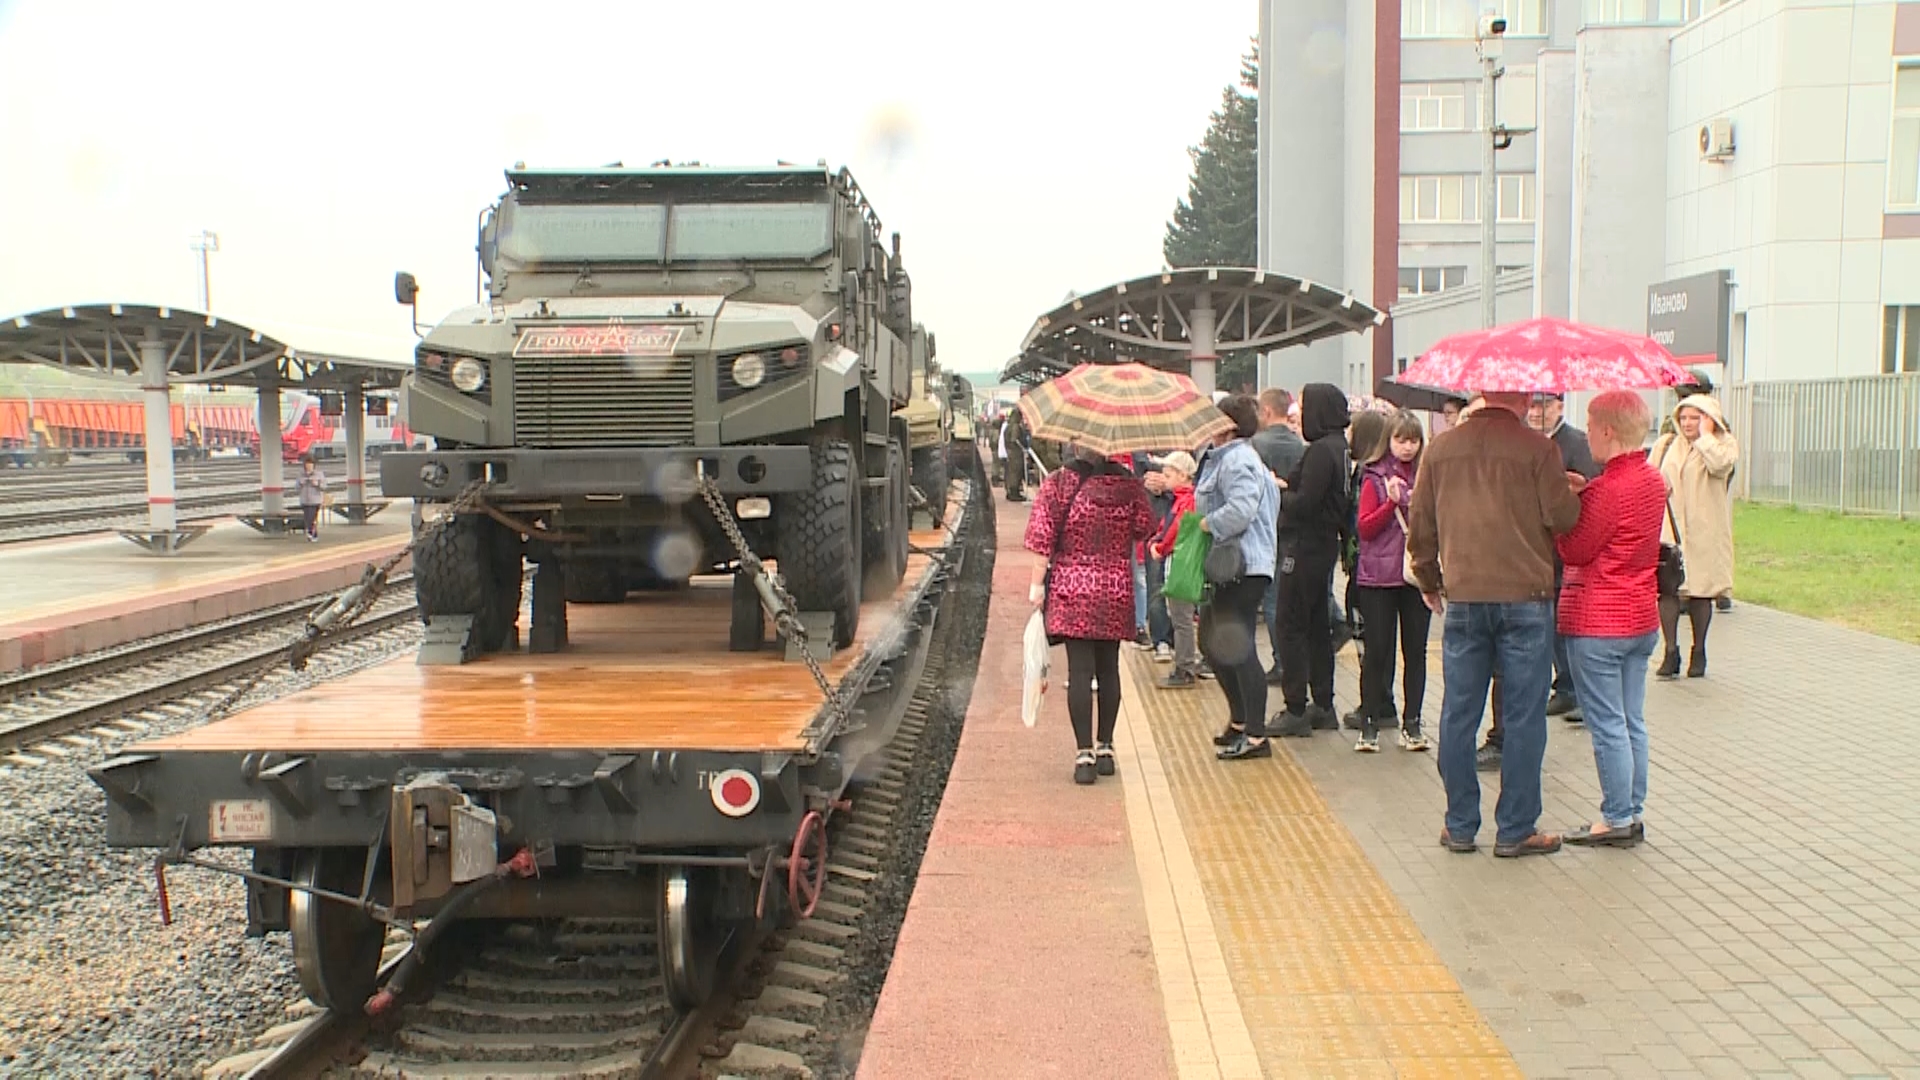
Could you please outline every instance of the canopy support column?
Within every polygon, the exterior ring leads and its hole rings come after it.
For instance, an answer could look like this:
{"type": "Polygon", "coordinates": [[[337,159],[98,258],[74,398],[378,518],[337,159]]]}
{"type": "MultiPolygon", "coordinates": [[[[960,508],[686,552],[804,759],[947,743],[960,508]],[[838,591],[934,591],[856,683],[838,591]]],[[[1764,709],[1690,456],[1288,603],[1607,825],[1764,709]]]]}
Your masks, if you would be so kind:
{"type": "Polygon", "coordinates": [[[285,513],[282,461],[282,439],[280,389],[275,371],[270,369],[262,374],[258,394],[258,412],[257,427],[260,437],[261,488],[264,512],[270,516],[285,513]]]}
{"type": "Polygon", "coordinates": [[[346,470],[346,504],[349,520],[364,524],[365,489],[366,419],[366,396],[363,388],[355,386],[344,392],[344,423],[347,461],[346,470]]]}
{"type": "Polygon", "coordinates": [[[1201,393],[1212,394],[1216,389],[1217,343],[1216,332],[1216,313],[1212,307],[1210,293],[1202,292],[1195,297],[1195,305],[1189,313],[1189,323],[1191,339],[1190,366],[1191,376],[1201,393]]]}
{"type": "Polygon", "coordinates": [[[167,352],[165,343],[150,331],[139,343],[145,436],[144,440],[148,495],[149,527],[153,532],[170,531],[176,526],[176,500],[167,352]]]}

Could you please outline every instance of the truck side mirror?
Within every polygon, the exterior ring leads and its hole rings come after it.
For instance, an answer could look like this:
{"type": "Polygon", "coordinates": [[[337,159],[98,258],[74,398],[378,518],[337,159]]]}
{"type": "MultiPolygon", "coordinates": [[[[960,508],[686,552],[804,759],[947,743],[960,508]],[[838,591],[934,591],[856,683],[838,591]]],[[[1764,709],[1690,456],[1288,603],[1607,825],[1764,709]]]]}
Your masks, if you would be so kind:
{"type": "Polygon", "coordinates": [[[412,305],[417,301],[418,287],[415,277],[410,273],[403,271],[396,273],[394,280],[394,293],[396,302],[402,305],[412,305]]]}

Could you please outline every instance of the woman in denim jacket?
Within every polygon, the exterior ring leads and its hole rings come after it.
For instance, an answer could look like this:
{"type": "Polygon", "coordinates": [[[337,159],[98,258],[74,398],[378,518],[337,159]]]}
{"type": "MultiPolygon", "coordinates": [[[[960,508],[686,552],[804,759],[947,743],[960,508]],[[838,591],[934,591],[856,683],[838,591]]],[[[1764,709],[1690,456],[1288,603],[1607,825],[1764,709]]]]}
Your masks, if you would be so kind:
{"type": "Polygon", "coordinates": [[[1229,725],[1216,741],[1222,761],[1272,756],[1265,729],[1266,695],[1265,671],[1255,649],[1255,631],[1260,605],[1274,574],[1279,497],[1276,483],[1249,442],[1258,427],[1258,407],[1255,398],[1236,394],[1221,401],[1218,406],[1236,425],[1206,456],[1195,491],[1196,507],[1203,516],[1201,528],[1212,535],[1215,544],[1238,543],[1244,562],[1242,577],[1230,582],[1210,584],[1211,596],[1202,613],[1203,649],[1229,704],[1229,725]]]}

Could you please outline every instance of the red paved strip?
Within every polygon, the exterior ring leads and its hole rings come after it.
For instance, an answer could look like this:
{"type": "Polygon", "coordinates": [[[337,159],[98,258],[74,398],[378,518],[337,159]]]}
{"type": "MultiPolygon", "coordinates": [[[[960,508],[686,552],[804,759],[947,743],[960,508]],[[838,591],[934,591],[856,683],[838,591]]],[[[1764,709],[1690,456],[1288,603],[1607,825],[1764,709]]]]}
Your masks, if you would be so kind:
{"type": "Polygon", "coordinates": [[[0,672],[12,672],[157,635],[247,614],[285,603],[337,591],[359,580],[366,563],[384,558],[405,543],[397,538],[392,545],[373,548],[358,545],[351,551],[329,554],[268,570],[238,570],[230,576],[148,593],[133,599],[102,603],[0,624],[0,672]]]}
{"type": "Polygon", "coordinates": [[[1020,721],[1022,631],[1031,609],[1026,600],[1031,563],[1021,547],[1027,507],[998,504],[998,553],[987,633],[962,740],[861,1060],[860,1080],[947,1077],[1173,1077],[1174,1059],[1118,780],[1106,778],[1090,789],[1071,783],[1073,746],[1058,669],[1038,726],[1030,731],[1020,721]]]}

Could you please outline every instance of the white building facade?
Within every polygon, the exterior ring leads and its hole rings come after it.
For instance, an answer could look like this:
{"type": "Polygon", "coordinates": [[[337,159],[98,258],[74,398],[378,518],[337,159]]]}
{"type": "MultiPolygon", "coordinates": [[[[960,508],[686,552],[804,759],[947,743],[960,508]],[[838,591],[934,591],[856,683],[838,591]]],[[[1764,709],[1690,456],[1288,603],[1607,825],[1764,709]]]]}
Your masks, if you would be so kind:
{"type": "MultiPolygon", "coordinates": [[[[1549,314],[1663,337],[1677,353],[1734,381],[1810,379],[1920,370],[1920,3],[1855,0],[1495,0],[1509,24],[1497,112],[1508,128],[1532,129],[1498,154],[1500,315],[1549,314]]],[[[1335,376],[1352,390],[1368,389],[1444,335],[1479,324],[1479,118],[1474,0],[1262,0],[1262,264],[1319,278],[1394,312],[1387,328],[1303,365],[1282,354],[1268,380],[1285,386],[1335,376]],[[1331,39],[1347,45],[1337,67],[1322,54],[1331,39]],[[1309,198],[1328,212],[1302,213],[1309,198]]]]}

